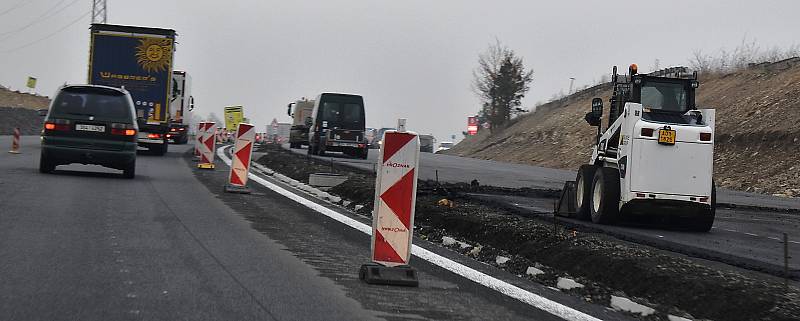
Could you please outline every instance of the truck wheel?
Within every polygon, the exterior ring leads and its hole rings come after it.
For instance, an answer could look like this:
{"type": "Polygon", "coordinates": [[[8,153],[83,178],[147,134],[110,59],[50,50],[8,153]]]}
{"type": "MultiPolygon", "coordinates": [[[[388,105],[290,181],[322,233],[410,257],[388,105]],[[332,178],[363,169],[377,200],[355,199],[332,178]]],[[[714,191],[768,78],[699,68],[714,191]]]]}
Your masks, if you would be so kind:
{"type": "Polygon", "coordinates": [[[576,179],[576,212],[573,217],[583,220],[588,220],[590,217],[590,194],[593,180],[597,166],[587,164],[580,166],[576,179]]]}
{"type": "Polygon", "coordinates": [[[52,164],[49,159],[45,156],[43,152],[42,152],[40,157],[39,170],[40,173],[50,173],[55,170],[55,165],[52,164]]]}
{"type": "Polygon", "coordinates": [[[134,160],[124,169],[123,170],[123,177],[129,179],[133,179],[135,176],[136,163],[134,158],[134,160]]]}
{"type": "Polygon", "coordinates": [[[369,151],[369,149],[365,147],[364,149],[360,150],[360,155],[359,155],[361,159],[368,159],[369,151]]]}
{"type": "Polygon", "coordinates": [[[715,184],[712,180],[711,201],[711,205],[709,209],[701,216],[692,221],[690,228],[693,231],[703,232],[707,232],[711,230],[713,223],[715,219],[716,199],[716,193],[715,184]]]}
{"type": "Polygon", "coordinates": [[[612,224],[618,219],[619,213],[620,187],[620,180],[618,170],[606,167],[600,167],[595,173],[592,185],[590,208],[591,214],[591,218],[594,223],[605,224],[612,224]]]}
{"type": "Polygon", "coordinates": [[[154,148],[154,151],[157,156],[162,156],[166,154],[168,149],[168,144],[164,143],[166,144],[158,144],[157,147],[154,148]]]}

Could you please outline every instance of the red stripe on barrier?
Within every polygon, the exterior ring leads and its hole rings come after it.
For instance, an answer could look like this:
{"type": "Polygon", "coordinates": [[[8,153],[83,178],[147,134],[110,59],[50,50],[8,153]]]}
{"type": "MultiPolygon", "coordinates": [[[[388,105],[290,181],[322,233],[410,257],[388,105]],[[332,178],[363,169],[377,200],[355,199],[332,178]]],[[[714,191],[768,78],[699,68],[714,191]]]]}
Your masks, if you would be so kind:
{"type": "Polygon", "coordinates": [[[383,193],[380,197],[384,202],[394,213],[407,229],[411,229],[410,225],[413,187],[413,183],[415,169],[412,169],[407,173],[398,181],[383,193]]]}
{"type": "Polygon", "coordinates": [[[374,251],[373,254],[374,255],[373,260],[386,262],[405,263],[405,260],[399,256],[393,247],[386,241],[381,233],[377,231],[374,231],[375,235],[374,251]]]}
{"type": "Polygon", "coordinates": [[[411,140],[417,136],[411,134],[405,133],[394,133],[390,135],[385,135],[384,143],[383,160],[384,164],[388,160],[397,152],[411,140]]]}

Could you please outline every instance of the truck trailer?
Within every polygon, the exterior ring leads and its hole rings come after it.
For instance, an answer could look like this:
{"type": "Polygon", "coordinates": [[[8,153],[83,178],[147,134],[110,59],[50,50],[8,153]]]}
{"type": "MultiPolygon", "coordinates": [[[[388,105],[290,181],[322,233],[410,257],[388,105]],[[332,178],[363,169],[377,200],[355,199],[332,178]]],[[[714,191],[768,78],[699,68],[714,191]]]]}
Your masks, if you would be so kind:
{"type": "Polygon", "coordinates": [[[168,140],[172,141],[177,144],[185,144],[187,143],[193,127],[191,125],[191,112],[194,107],[194,100],[191,94],[191,77],[187,72],[175,70],[172,76],[172,88],[170,110],[169,132],[167,135],[168,140]]]}
{"type": "Polygon", "coordinates": [[[175,46],[175,30],[168,29],[103,24],[92,24],[90,30],[90,56],[88,70],[88,84],[125,88],[131,94],[136,111],[139,130],[138,137],[138,145],[148,149],[159,155],[164,155],[168,149],[168,137],[170,118],[170,102],[172,87],[173,61],[175,46]]]}

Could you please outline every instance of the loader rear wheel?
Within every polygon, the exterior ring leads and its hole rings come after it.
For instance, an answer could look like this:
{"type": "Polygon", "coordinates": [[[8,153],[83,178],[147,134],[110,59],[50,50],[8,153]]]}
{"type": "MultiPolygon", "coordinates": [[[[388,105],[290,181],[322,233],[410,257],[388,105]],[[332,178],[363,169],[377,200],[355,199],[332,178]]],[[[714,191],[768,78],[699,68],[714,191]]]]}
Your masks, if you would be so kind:
{"type": "Polygon", "coordinates": [[[592,185],[590,212],[591,210],[591,218],[594,223],[605,224],[612,224],[617,221],[619,214],[620,186],[620,179],[618,170],[606,167],[601,167],[595,173],[592,185]]]}
{"type": "Polygon", "coordinates": [[[576,212],[574,216],[579,219],[586,220],[590,219],[590,194],[593,180],[597,166],[586,164],[580,167],[576,179],[576,212]]]}
{"type": "Polygon", "coordinates": [[[693,231],[703,232],[707,232],[711,230],[713,223],[715,219],[716,197],[716,191],[715,184],[712,180],[712,187],[710,199],[711,206],[708,210],[704,215],[693,220],[691,223],[690,229],[693,231]]]}

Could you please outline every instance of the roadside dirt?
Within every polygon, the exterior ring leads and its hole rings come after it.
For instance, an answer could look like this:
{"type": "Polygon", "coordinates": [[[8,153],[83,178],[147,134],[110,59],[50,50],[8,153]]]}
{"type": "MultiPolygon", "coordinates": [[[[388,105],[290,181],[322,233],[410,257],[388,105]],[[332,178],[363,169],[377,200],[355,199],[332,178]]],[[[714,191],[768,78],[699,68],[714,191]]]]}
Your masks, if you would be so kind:
{"type": "Polygon", "coordinates": [[[0,135],[13,135],[13,128],[20,128],[21,135],[32,135],[39,134],[42,129],[42,125],[43,117],[39,116],[35,110],[22,108],[16,108],[0,107],[0,135]]]}
{"type": "MultiPolygon", "coordinates": [[[[715,165],[715,175],[718,186],[739,190],[800,198],[800,97],[800,58],[774,63],[762,64],[748,69],[726,74],[701,75],[697,101],[699,108],[713,108],[717,110],[715,165]]],[[[589,159],[594,128],[585,123],[583,116],[588,111],[592,97],[600,97],[608,101],[611,89],[610,84],[603,84],[576,93],[566,98],[539,106],[535,112],[515,119],[509,127],[491,134],[486,130],[467,138],[445,153],[454,155],[574,170],[589,159]]]]}
{"type": "MultiPolygon", "coordinates": [[[[800,316],[800,290],[792,286],[787,289],[775,278],[754,273],[742,273],[735,269],[620,240],[601,234],[566,229],[542,220],[520,217],[495,205],[460,196],[468,192],[520,195],[551,195],[552,191],[496,188],[485,186],[476,187],[465,184],[438,184],[421,180],[418,185],[415,225],[417,236],[437,242],[454,239],[458,242],[443,245],[463,254],[550,287],[555,287],[559,277],[567,277],[581,283],[584,287],[564,291],[588,301],[608,306],[612,296],[622,296],[656,309],[656,313],[645,317],[635,315],[644,320],[666,320],[669,314],[697,319],[732,320],[797,320],[800,316]],[[545,272],[535,277],[525,275],[528,267],[535,267],[545,272]],[[510,259],[504,263],[498,263],[498,255],[510,259]]],[[[348,207],[364,215],[370,215],[373,201],[374,177],[373,173],[352,171],[342,167],[338,172],[349,176],[347,182],[329,191],[351,202],[348,207]]],[[[278,148],[267,148],[258,162],[285,175],[305,182],[309,173],[325,168],[325,162],[306,158],[278,148]]]]}

